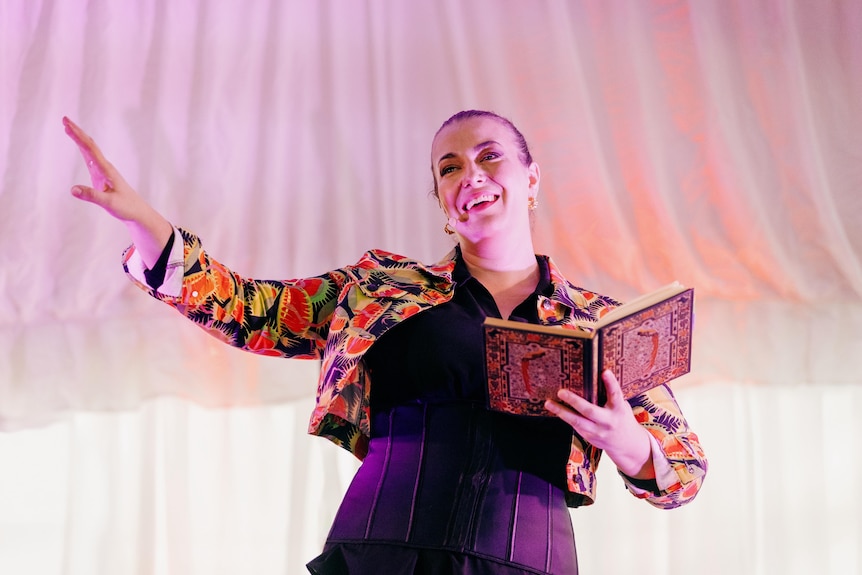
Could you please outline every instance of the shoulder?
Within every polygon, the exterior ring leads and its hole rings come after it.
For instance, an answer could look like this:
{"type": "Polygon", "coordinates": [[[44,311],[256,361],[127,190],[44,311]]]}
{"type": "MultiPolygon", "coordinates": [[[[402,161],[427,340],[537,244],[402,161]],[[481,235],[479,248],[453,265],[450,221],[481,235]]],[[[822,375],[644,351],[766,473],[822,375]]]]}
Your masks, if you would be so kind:
{"type": "Polygon", "coordinates": [[[565,278],[551,258],[547,257],[551,283],[554,291],[553,299],[568,305],[575,311],[576,320],[596,320],[602,317],[607,312],[622,304],[618,300],[589,289],[581,288],[565,278]]]}
{"type": "Polygon", "coordinates": [[[381,249],[372,249],[365,252],[362,256],[352,267],[360,269],[376,269],[380,268],[384,269],[406,267],[417,267],[422,266],[422,263],[415,259],[396,253],[381,249]]]}
{"type": "Polygon", "coordinates": [[[446,257],[433,264],[427,264],[413,258],[381,249],[371,249],[364,253],[360,259],[347,269],[353,270],[356,274],[363,275],[375,270],[396,273],[406,270],[411,270],[432,275],[450,275],[455,263],[454,252],[450,252],[446,257]]]}
{"type": "Polygon", "coordinates": [[[446,258],[434,264],[426,264],[416,259],[380,249],[373,249],[364,253],[358,261],[344,270],[359,286],[367,295],[398,295],[407,292],[418,292],[428,290],[442,294],[448,294],[453,288],[452,275],[455,264],[454,258],[446,258]]]}
{"type": "Polygon", "coordinates": [[[376,267],[407,267],[409,266],[429,269],[446,268],[454,264],[455,258],[455,250],[452,251],[439,261],[433,264],[427,264],[413,258],[382,249],[375,248],[366,251],[354,266],[367,268],[376,267]]]}

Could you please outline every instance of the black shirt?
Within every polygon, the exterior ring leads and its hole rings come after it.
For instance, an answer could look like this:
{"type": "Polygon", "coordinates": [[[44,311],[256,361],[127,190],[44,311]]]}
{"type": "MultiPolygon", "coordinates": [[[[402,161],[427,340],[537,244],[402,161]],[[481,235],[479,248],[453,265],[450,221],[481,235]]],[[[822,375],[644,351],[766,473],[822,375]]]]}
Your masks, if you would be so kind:
{"type": "MultiPolygon", "coordinates": [[[[455,293],[452,300],[424,311],[396,325],[382,335],[363,356],[371,378],[371,413],[415,403],[472,402],[487,405],[484,360],[484,337],[482,324],[486,317],[500,317],[495,301],[486,288],[470,274],[459,252],[453,274],[455,293]]],[[[565,487],[565,467],[571,445],[572,430],[569,425],[555,417],[530,417],[493,413],[489,420],[503,457],[512,468],[524,470],[539,476],[560,487],[565,487]]],[[[533,293],[513,310],[509,320],[539,323],[537,308],[538,295],[551,296],[553,291],[547,259],[538,255],[540,279],[533,293]]]]}

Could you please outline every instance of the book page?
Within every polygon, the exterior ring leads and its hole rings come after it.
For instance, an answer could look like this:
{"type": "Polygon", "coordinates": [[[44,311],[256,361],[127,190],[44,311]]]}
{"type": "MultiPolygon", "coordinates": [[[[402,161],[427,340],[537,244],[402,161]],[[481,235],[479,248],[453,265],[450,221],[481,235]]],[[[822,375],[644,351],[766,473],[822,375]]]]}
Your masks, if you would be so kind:
{"type": "Polygon", "coordinates": [[[686,290],[686,287],[679,282],[675,281],[656,290],[642,295],[614,309],[609,312],[596,322],[584,322],[577,321],[572,324],[592,330],[598,329],[620,319],[665,300],[686,290]]]}
{"type": "Polygon", "coordinates": [[[588,338],[593,337],[593,324],[585,324],[585,326],[575,323],[566,326],[560,325],[542,325],[490,317],[484,319],[484,324],[489,326],[535,333],[542,333],[555,336],[565,337],[588,338]],[[586,327],[589,329],[582,329],[586,327]]]}

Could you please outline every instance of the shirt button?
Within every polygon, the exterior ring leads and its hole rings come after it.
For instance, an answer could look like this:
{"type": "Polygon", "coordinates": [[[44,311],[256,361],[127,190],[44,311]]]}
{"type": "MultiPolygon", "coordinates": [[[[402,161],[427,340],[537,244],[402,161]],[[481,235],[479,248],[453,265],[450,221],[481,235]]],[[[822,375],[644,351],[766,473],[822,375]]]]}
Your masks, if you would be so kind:
{"type": "Polygon", "coordinates": [[[194,291],[191,293],[192,297],[198,297],[199,293],[198,291],[194,291]]]}

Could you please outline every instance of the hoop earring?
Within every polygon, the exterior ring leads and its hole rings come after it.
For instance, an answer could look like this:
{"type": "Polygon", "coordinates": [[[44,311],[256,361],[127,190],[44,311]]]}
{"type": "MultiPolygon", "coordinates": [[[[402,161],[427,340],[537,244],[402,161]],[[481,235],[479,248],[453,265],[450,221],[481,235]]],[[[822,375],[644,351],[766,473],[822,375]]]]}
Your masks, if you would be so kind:
{"type": "Polygon", "coordinates": [[[451,235],[455,234],[455,230],[451,227],[449,223],[447,222],[444,226],[443,230],[446,234],[451,235]]]}
{"type": "Polygon", "coordinates": [[[528,200],[528,208],[531,212],[532,211],[536,210],[538,206],[538,200],[534,197],[529,197],[528,200]]]}

